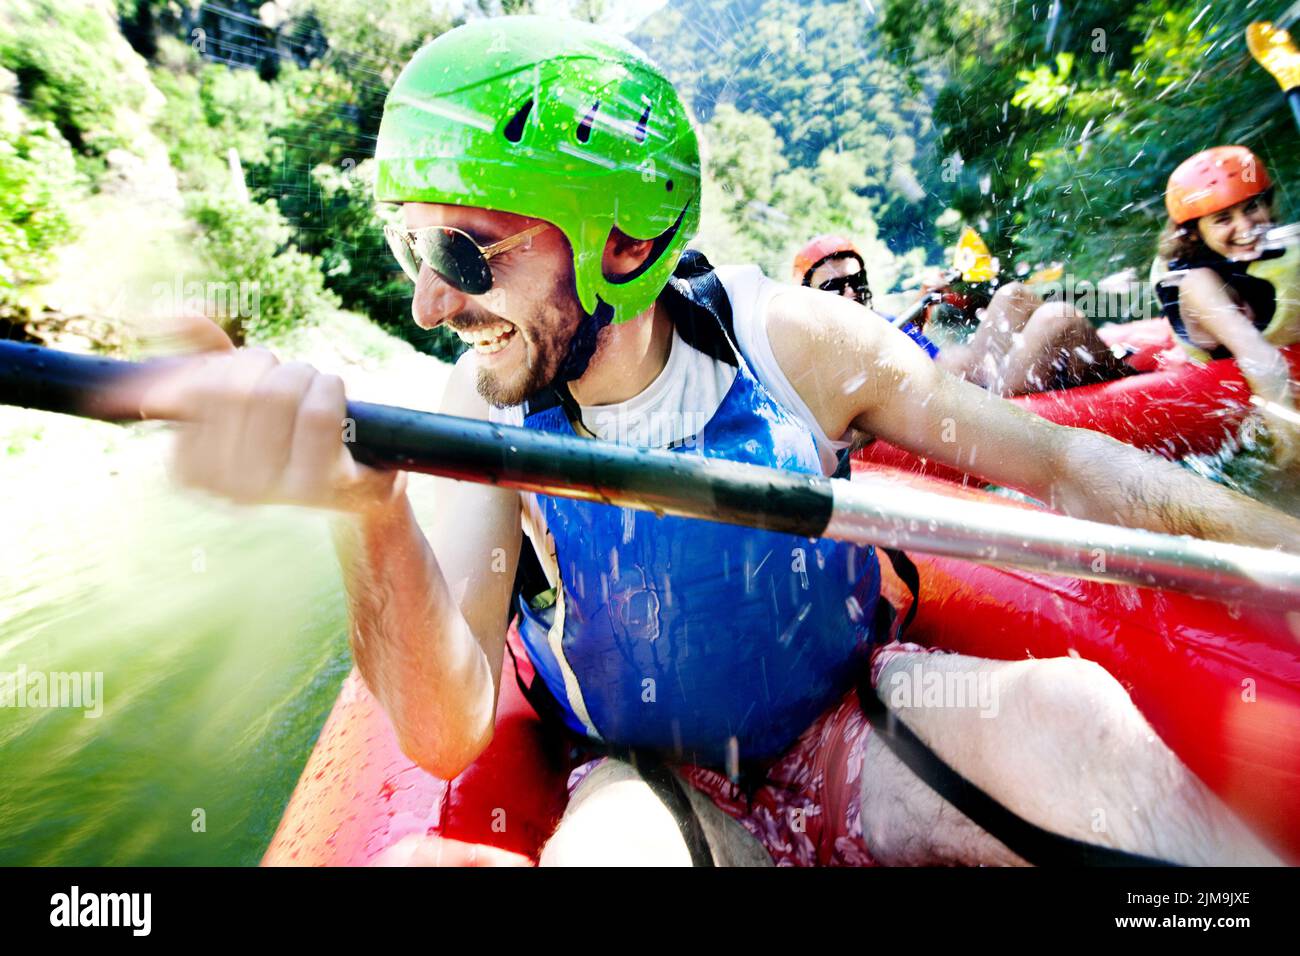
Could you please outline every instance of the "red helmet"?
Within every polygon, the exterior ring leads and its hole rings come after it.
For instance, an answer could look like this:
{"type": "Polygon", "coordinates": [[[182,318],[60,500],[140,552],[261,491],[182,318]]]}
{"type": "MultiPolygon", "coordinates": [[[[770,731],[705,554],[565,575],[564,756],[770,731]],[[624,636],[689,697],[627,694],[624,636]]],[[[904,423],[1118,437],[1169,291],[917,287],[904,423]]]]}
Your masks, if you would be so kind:
{"type": "Polygon", "coordinates": [[[1272,182],[1262,162],[1246,146],[1217,146],[1195,154],[1178,166],[1169,179],[1165,196],[1166,207],[1172,220],[1179,225],[1228,208],[1271,188],[1272,182]]]}
{"type": "Polygon", "coordinates": [[[793,279],[800,284],[807,284],[812,272],[824,261],[837,255],[853,255],[865,267],[862,257],[852,241],[841,235],[828,234],[818,236],[811,240],[796,254],[793,266],[793,279]]]}

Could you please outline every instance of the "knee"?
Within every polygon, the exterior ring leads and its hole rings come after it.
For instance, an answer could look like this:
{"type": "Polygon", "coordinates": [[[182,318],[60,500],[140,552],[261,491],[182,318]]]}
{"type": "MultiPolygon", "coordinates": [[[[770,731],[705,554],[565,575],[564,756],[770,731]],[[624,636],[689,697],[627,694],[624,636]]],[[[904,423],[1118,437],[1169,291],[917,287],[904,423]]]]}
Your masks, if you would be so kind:
{"type": "Polygon", "coordinates": [[[1117,733],[1146,726],[1124,687],[1107,671],[1097,663],[1076,658],[1062,657],[1027,662],[1014,681],[1015,707],[1030,725],[1056,729],[1046,735],[1057,740],[1075,740],[1075,746],[1112,746],[1117,733]]]}
{"type": "Polygon", "coordinates": [[[639,858],[619,843],[624,827],[602,825],[585,816],[564,819],[543,847],[538,857],[538,865],[544,867],[612,866],[646,865],[646,861],[639,858]]]}
{"type": "Polygon", "coordinates": [[[1044,304],[1042,300],[1026,283],[1012,282],[998,288],[990,303],[990,311],[1002,311],[1017,312],[1028,316],[1044,304]]]}
{"type": "Polygon", "coordinates": [[[1026,337],[1050,343],[1064,342],[1077,340],[1087,321],[1077,309],[1067,303],[1055,302],[1040,305],[1033,312],[1025,328],[1026,337]]]}
{"type": "Polygon", "coordinates": [[[691,866],[690,855],[674,819],[629,765],[610,760],[596,768],[575,791],[558,828],[543,848],[539,858],[540,866],[626,866],[630,865],[691,866]]]}

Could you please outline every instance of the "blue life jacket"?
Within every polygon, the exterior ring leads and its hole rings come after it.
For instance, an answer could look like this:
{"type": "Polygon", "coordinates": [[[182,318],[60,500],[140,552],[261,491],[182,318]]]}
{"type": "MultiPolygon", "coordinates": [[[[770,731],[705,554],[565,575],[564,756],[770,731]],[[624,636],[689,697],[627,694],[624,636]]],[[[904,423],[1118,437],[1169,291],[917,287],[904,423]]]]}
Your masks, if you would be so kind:
{"type": "Polygon", "coordinates": [[[939,353],[939,347],[923,333],[917,324],[913,322],[909,322],[903,329],[904,333],[908,335],[916,344],[922,348],[931,359],[935,359],[939,353]]]}
{"type": "MultiPolygon", "coordinates": [[[[652,749],[689,762],[732,767],[738,762],[767,760],[782,754],[819,715],[852,688],[870,649],[880,592],[879,564],[874,548],[651,513],[590,502],[538,495],[561,577],[550,606],[521,600],[520,633],[542,683],[555,698],[570,729],[616,746],[652,749]]],[[[706,352],[728,352],[738,372],[715,414],[694,439],[679,443],[671,450],[819,475],[822,469],[812,432],[755,378],[734,342],[726,293],[710,270],[683,281],[682,268],[664,294],[682,339],[706,352]]],[[[574,435],[568,402],[553,396],[525,407],[524,427],[574,435]]]]}

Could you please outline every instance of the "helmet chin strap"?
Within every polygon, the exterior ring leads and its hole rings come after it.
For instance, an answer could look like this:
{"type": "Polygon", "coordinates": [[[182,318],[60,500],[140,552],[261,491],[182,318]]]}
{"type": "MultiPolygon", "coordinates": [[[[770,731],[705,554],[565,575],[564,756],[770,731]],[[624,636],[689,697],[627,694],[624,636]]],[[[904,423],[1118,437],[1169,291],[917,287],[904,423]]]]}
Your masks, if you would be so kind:
{"type": "Polygon", "coordinates": [[[600,331],[611,323],[614,312],[613,307],[602,300],[598,299],[595,313],[585,313],[570,341],[567,353],[553,381],[557,386],[576,380],[584,374],[595,351],[600,331]]]}

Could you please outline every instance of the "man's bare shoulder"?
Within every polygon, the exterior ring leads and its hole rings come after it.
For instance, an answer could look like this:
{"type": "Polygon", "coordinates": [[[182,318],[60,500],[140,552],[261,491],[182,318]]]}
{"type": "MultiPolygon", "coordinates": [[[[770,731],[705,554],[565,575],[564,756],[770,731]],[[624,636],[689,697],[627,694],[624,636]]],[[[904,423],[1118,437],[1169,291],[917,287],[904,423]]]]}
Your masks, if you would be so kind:
{"type": "Polygon", "coordinates": [[[768,307],[767,322],[768,337],[778,361],[785,367],[786,358],[793,361],[803,354],[821,363],[843,357],[845,348],[852,349],[858,359],[881,344],[880,339],[888,330],[888,323],[875,313],[861,305],[830,293],[799,286],[787,285],[773,294],[768,307]]]}
{"type": "Polygon", "coordinates": [[[767,329],[774,346],[778,338],[811,338],[822,326],[822,319],[826,309],[824,300],[832,297],[821,291],[789,284],[783,284],[772,294],[767,311],[767,329]]]}
{"type": "Polygon", "coordinates": [[[769,301],[765,324],[772,355],[780,369],[826,433],[831,436],[843,436],[863,406],[863,385],[875,376],[866,373],[873,349],[873,334],[863,326],[875,320],[874,315],[858,304],[825,292],[789,284],[776,291],[769,301]]]}
{"type": "Polygon", "coordinates": [[[852,395],[859,401],[868,397],[883,372],[890,370],[896,359],[906,357],[907,338],[876,313],[843,297],[803,287],[789,286],[772,295],[767,318],[767,331],[774,358],[813,409],[827,409],[830,418],[837,418],[853,406],[852,395]]]}
{"type": "MultiPolygon", "coordinates": [[[[490,420],[491,407],[478,391],[476,365],[472,352],[466,352],[458,358],[447,381],[440,406],[440,413],[484,421],[490,420]]],[[[457,495],[482,496],[488,500],[507,501],[519,498],[519,493],[509,489],[494,486],[451,483],[457,490],[457,495]]]]}

